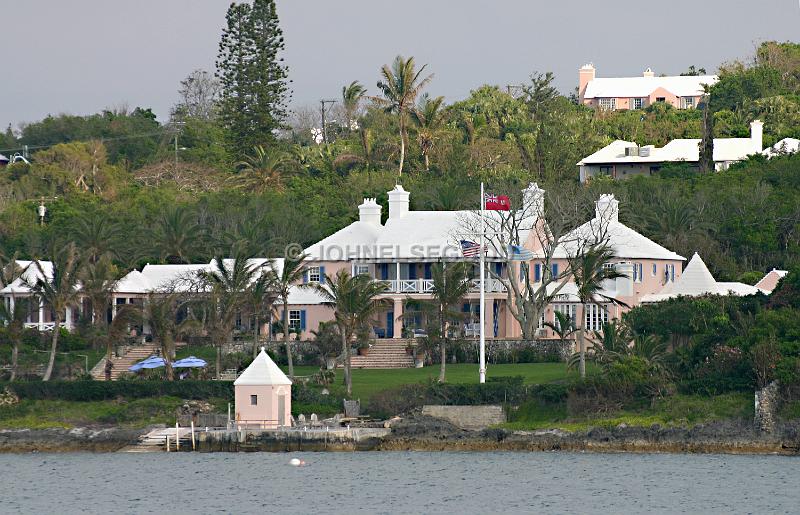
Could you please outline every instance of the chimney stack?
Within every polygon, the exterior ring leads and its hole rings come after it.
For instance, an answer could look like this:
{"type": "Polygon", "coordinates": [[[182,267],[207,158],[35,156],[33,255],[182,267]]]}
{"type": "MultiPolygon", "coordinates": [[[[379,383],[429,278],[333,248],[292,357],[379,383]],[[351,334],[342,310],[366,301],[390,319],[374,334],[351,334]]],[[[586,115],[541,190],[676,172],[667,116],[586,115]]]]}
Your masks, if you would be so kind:
{"type": "Polygon", "coordinates": [[[394,189],[388,192],[389,204],[389,220],[397,219],[401,218],[407,214],[409,210],[409,201],[410,193],[405,191],[401,185],[397,184],[394,189]]]}
{"type": "Polygon", "coordinates": [[[655,77],[655,73],[653,71],[649,66],[643,73],[643,77],[650,78],[655,77]]]}
{"type": "Polygon", "coordinates": [[[379,226],[381,225],[381,221],[382,207],[377,203],[375,198],[364,198],[363,202],[359,207],[359,220],[362,222],[368,223],[379,226]]]}
{"type": "Polygon", "coordinates": [[[579,97],[581,102],[583,102],[586,89],[589,83],[596,78],[596,69],[592,63],[589,63],[581,67],[579,71],[579,97]]]}
{"type": "Polygon", "coordinates": [[[602,194],[596,203],[596,218],[605,222],[611,222],[609,221],[618,222],[619,220],[619,203],[613,194],[602,194]]]}
{"type": "Polygon", "coordinates": [[[755,120],[750,124],[751,130],[751,140],[753,149],[753,153],[761,153],[763,150],[763,123],[759,120],[755,120]]]}
{"type": "Polygon", "coordinates": [[[525,216],[530,216],[540,218],[544,217],[544,197],[545,191],[539,187],[537,183],[529,183],[528,187],[522,191],[523,195],[523,211],[525,216]]]}

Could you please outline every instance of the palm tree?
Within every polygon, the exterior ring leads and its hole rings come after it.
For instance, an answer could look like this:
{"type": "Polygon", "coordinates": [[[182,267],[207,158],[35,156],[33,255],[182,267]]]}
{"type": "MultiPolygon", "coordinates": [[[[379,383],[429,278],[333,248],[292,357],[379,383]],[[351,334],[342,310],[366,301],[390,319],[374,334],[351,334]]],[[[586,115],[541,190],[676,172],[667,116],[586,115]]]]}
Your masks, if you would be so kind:
{"type": "Polygon", "coordinates": [[[560,311],[554,311],[554,322],[545,322],[544,325],[548,327],[557,334],[562,345],[566,343],[570,337],[577,329],[572,317],[568,314],[560,311]]]}
{"type": "Polygon", "coordinates": [[[570,260],[570,267],[577,290],[577,294],[582,305],[582,315],[583,320],[578,329],[580,360],[580,374],[583,379],[586,375],[585,342],[585,313],[587,305],[594,304],[602,308],[597,299],[616,304],[622,304],[621,302],[602,293],[604,281],[620,278],[626,276],[612,267],[605,266],[614,259],[615,255],[612,249],[605,245],[595,245],[570,260]]]}
{"type": "Polygon", "coordinates": [[[117,283],[117,270],[107,255],[103,255],[93,262],[91,253],[86,264],[80,272],[82,295],[90,301],[92,313],[92,322],[96,329],[102,332],[107,323],[107,309],[111,303],[112,295],[117,283]]]}
{"type": "Polygon", "coordinates": [[[171,264],[180,264],[189,263],[191,258],[201,248],[204,238],[203,226],[199,224],[194,214],[186,207],[178,206],[165,212],[159,221],[153,234],[155,249],[162,259],[171,264]]]}
{"type": "Polygon", "coordinates": [[[194,320],[187,318],[179,322],[178,317],[179,311],[188,305],[177,292],[158,292],[148,294],[144,304],[142,321],[149,326],[153,338],[160,346],[161,355],[165,362],[166,378],[170,381],[174,380],[174,371],[172,365],[175,359],[175,341],[182,335],[197,328],[199,324],[194,320]]]}
{"type": "Polygon", "coordinates": [[[90,263],[96,262],[104,255],[110,255],[116,257],[116,250],[123,234],[123,229],[121,225],[109,219],[106,215],[99,213],[84,214],[76,219],[69,230],[70,237],[86,257],[90,263]]]}
{"type": "Polygon", "coordinates": [[[7,257],[1,250],[0,253],[0,289],[10,284],[22,274],[22,270],[17,263],[18,253],[16,252],[7,257]]]}
{"type": "Polygon", "coordinates": [[[411,117],[418,129],[418,141],[420,146],[420,150],[424,158],[425,168],[426,172],[430,170],[429,154],[434,145],[434,140],[435,132],[441,127],[444,117],[441,108],[445,98],[442,96],[431,98],[428,93],[425,93],[416,107],[411,110],[411,117]]]}
{"type": "Polygon", "coordinates": [[[346,118],[347,130],[353,130],[352,124],[355,114],[358,109],[360,101],[364,96],[366,92],[366,88],[357,81],[353,81],[347,86],[342,86],[342,100],[346,118]]]}
{"type": "Polygon", "coordinates": [[[377,298],[388,288],[385,284],[374,281],[366,275],[351,276],[347,271],[342,269],[337,272],[335,276],[327,276],[324,284],[315,285],[315,289],[326,299],[325,304],[333,308],[335,321],[341,337],[342,351],[345,357],[345,380],[347,395],[352,395],[352,386],[350,348],[350,340],[357,331],[368,326],[381,307],[382,302],[377,298]]]}
{"type": "Polygon", "coordinates": [[[60,248],[55,243],[52,261],[52,270],[47,270],[39,260],[34,261],[38,273],[35,281],[29,284],[31,291],[40,302],[49,306],[54,314],[54,325],[51,336],[51,346],[49,359],[43,381],[49,381],[53,372],[60,328],[67,309],[78,304],[79,300],[79,293],[78,288],[80,267],[78,251],[74,243],[69,244],[60,248]]]}
{"type": "Polygon", "coordinates": [[[263,273],[252,285],[248,290],[247,294],[252,313],[254,323],[253,332],[253,353],[255,358],[257,354],[259,339],[259,332],[262,319],[262,315],[266,314],[268,320],[273,309],[277,296],[274,275],[269,273],[263,273]]]}
{"type": "Polygon", "coordinates": [[[377,82],[377,87],[382,93],[384,97],[370,97],[377,105],[383,107],[386,112],[398,114],[398,118],[400,137],[400,159],[398,175],[402,175],[405,157],[405,144],[407,137],[407,120],[408,114],[414,107],[415,100],[419,93],[433,78],[432,74],[422,79],[421,76],[427,65],[423,65],[417,72],[415,68],[415,62],[413,57],[405,59],[398,54],[391,67],[385,64],[381,70],[382,80],[377,82]]]}
{"type": "Polygon", "coordinates": [[[208,287],[209,293],[205,306],[206,322],[212,342],[216,347],[216,376],[218,380],[221,372],[221,365],[222,347],[231,340],[237,316],[246,305],[248,300],[248,291],[252,284],[262,272],[261,265],[255,265],[242,253],[235,250],[233,259],[227,260],[223,259],[221,255],[214,259],[212,269],[199,272],[199,276],[203,285],[208,287]]]}
{"type": "Polygon", "coordinates": [[[237,188],[245,189],[258,193],[262,193],[273,190],[280,191],[284,190],[284,180],[291,170],[291,166],[293,163],[291,155],[285,152],[276,151],[269,154],[261,145],[254,147],[254,154],[247,157],[236,166],[240,171],[229,179],[235,183],[237,188]]]}
{"type": "Polygon", "coordinates": [[[129,327],[143,320],[143,312],[137,307],[126,305],[118,308],[110,324],[107,324],[100,338],[106,349],[106,357],[105,380],[110,382],[111,376],[112,366],[110,365],[115,344],[121,341],[129,332],[129,327]]]}
{"type": "Polygon", "coordinates": [[[30,303],[28,298],[17,298],[12,293],[7,304],[4,298],[0,303],[0,322],[6,326],[8,338],[12,346],[11,367],[10,381],[14,381],[17,375],[18,363],[19,347],[21,343],[24,326],[28,314],[30,303]]]}
{"type": "MultiPolygon", "coordinates": [[[[616,320],[612,320],[603,324],[601,331],[593,331],[592,342],[593,347],[592,358],[594,362],[603,367],[605,367],[617,361],[623,356],[627,355],[629,351],[629,347],[632,337],[631,332],[627,326],[616,320]]],[[[569,360],[568,367],[573,369],[580,361],[580,353],[574,353],[569,360]]]]}
{"type": "Polygon", "coordinates": [[[293,378],[293,361],[290,345],[289,302],[289,295],[294,285],[302,280],[306,270],[304,263],[305,254],[293,259],[288,257],[283,260],[282,265],[271,264],[271,269],[269,273],[277,295],[280,299],[283,307],[282,320],[282,331],[287,358],[289,377],[293,378]]]}
{"type": "Polygon", "coordinates": [[[437,321],[433,334],[429,334],[434,343],[438,343],[441,361],[438,382],[445,382],[446,374],[447,349],[451,323],[461,319],[465,316],[460,309],[463,299],[470,291],[472,284],[468,274],[471,264],[462,262],[445,265],[438,263],[431,267],[432,289],[432,300],[420,302],[421,310],[437,321]]]}

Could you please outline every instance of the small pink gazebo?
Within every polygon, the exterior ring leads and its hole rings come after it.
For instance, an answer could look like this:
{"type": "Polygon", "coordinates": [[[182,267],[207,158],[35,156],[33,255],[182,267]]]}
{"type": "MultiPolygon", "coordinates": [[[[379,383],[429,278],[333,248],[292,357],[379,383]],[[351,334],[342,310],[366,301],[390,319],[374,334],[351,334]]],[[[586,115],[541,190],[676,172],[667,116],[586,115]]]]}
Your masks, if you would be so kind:
{"type": "Polygon", "coordinates": [[[273,429],[290,425],[291,415],[291,381],[267,354],[262,346],[259,354],[242,374],[234,381],[235,399],[235,418],[237,427],[248,429],[273,429]]]}

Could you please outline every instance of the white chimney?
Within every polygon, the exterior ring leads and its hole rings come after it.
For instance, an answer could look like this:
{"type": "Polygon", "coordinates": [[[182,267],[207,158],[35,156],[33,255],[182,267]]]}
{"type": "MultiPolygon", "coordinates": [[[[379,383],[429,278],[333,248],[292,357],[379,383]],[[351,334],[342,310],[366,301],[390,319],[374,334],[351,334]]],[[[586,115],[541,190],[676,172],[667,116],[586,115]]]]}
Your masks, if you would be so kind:
{"type": "Polygon", "coordinates": [[[751,130],[751,138],[753,153],[761,153],[763,149],[763,123],[759,120],[755,120],[750,124],[751,130]]]}
{"type": "Polygon", "coordinates": [[[381,221],[382,207],[377,203],[375,198],[364,198],[363,202],[359,207],[359,218],[361,222],[369,223],[375,225],[381,225],[381,221]]]}
{"type": "Polygon", "coordinates": [[[528,187],[522,191],[523,195],[523,211],[525,216],[544,217],[544,197],[545,191],[539,187],[537,183],[529,183],[528,187]]]}
{"type": "Polygon", "coordinates": [[[402,186],[398,184],[394,189],[388,192],[389,204],[389,219],[397,219],[401,218],[407,214],[409,210],[409,201],[410,193],[405,191],[402,186]]]}
{"type": "Polygon", "coordinates": [[[648,67],[643,73],[643,77],[651,78],[656,76],[652,69],[648,67]]]}
{"type": "Polygon", "coordinates": [[[619,222],[619,203],[613,194],[602,194],[596,203],[596,218],[605,221],[610,221],[619,222]]]}

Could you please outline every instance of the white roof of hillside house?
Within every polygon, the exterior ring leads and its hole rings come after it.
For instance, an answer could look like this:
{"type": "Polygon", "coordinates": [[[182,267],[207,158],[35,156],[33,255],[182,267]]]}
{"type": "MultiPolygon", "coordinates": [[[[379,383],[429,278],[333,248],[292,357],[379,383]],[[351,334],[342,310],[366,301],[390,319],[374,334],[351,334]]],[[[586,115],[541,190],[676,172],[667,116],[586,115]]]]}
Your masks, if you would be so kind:
{"type": "Polygon", "coordinates": [[[258,355],[242,374],[234,381],[234,386],[240,386],[244,385],[249,386],[278,385],[291,385],[292,382],[266,353],[262,346],[261,351],[258,355]]]}
{"type": "MultiPolygon", "coordinates": [[[[630,147],[637,147],[637,143],[621,140],[617,140],[581,160],[577,165],[639,163],[686,162],[698,162],[700,157],[699,147],[701,139],[677,139],[670,142],[663,147],[647,146],[640,148],[650,150],[643,153],[648,155],[626,155],[626,149],[630,147]]],[[[714,138],[714,162],[742,161],[750,155],[759,153],[750,138],[714,138]]]]}
{"type": "MultiPolygon", "coordinates": [[[[120,294],[142,294],[175,288],[179,290],[191,288],[193,280],[200,271],[212,270],[215,266],[215,260],[207,264],[196,264],[146,265],[141,272],[134,270],[130,272],[118,282],[114,292],[120,294]]],[[[312,305],[324,303],[325,299],[312,289],[295,286],[290,292],[289,303],[293,305],[312,305]]],[[[284,262],[283,258],[271,260],[264,258],[255,258],[248,261],[252,266],[263,266],[271,261],[277,273],[281,273],[284,262]]],[[[224,263],[228,266],[232,263],[233,259],[225,259],[224,263]]]]}
{"type": "MultiPolygon", "coordinates": [[[[35,284],[42,275],[38,267],[33,261],[17,260],[16,263],[17,267],[22,270],[21,274],[10,284],[0,290],[0,294],[27,294],[31,292],[30,285],[35,284]]],[[[46,279],[52,277],[53,266],[51,261],[40,261],[42,271],[44,272],[46,279]]]]}
{"type": "Polygon", "coordinates": [[[618,202],[612,194],[601,196],[596,205],[596,214],[594,218],[574,230],[563,238],[564,242],[555,253],[555,258],[566,258],[575,254],[579,245],[584,244],[588,241],[598,243],[604,242],[614,251],[615,257],[625,259],[648,259],[685,261],[685,258],[669,250],[620,222],[618,202]]]}
{"type": "Polygon", "coordinates": [[[755,286],[758,288],[771,293],[776,287],[779,281],[788,274],[788,271],[782,270],[773,269],[764,276],[755,286]]]}
{"type": "Polygon", "coordinates": [[[662,88],[679,97],[699,96],[703,94],[705,85],[713,85],[719,80],[717,76],[710,75],[702,76],[688,76],[650,77],[646,76],[619,78],[595,78],[588,83],[584,96],[588,99],[597,98],[641,98],[648,97],[657,89],[662,88]]]}
{"type": "Polygon", "coordinates": [[[774,145],[764,150],[762,153],[769,158],[783,155],[800,153],[800,139],[790,138],[785,138],[774,145]]]}
{"type": "Polygon", "coordinates": [[[698,253],[695,253],[679,278],[673,283],[667,284],[660,293],[645,295],[642,299],[643,303],[657,302],[681,296],[695,297],[704,295],[743,296],[765,292],[754,286],[736,282],[717,282],[712,275],[698,253]]]}
{"type": "MultiPolygon", "coordinates": [[[[360,219],[321,241],[304,249],[310,261],[344,261],[357,260],[369,262],[431,260],[459,260],[463,258],[460,240],[478,241],[478,235],[470,230],[470,225],[477,225],[480,219],[479,210],[447,211],[410,211],[409,193],[398,184],[389,194],[389,216],[385,224],[381,224],[381,206],[372,199],[366,199],[359,207],[360,219]]],[[[499,257],[489,245],[487,255],[489,259],[499,257]]],[[[492,211],[485,211],[485,217],[500,216],[492,211]]],[[[527,238],[527,232],[523,230],[520,237],[527,238]]]]}

